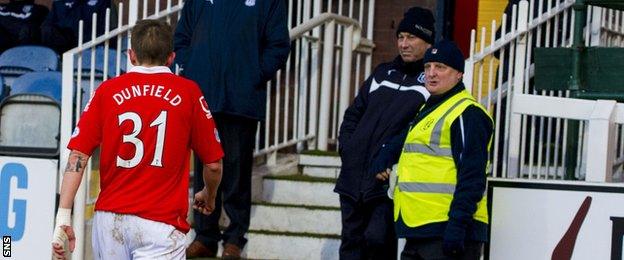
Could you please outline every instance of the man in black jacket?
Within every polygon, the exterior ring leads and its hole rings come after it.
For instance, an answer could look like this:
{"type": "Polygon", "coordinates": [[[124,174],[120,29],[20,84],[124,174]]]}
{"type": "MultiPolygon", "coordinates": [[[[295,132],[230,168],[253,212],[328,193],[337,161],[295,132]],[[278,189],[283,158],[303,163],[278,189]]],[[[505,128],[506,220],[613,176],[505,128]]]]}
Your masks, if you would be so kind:
{"type": "Polygon", "coordinates": [[[397,134],[407,126],[429,95],[424,87],[423,56],[434,40],[434,19],[430,10],[414,7],[406,11],[397,31],[397,45],[400,55],[390,62],[381,64],[376,67],[372,75],[365,81],[353,103],[345,112],[343,122],[340,128],[339,137],[342,166],[335,190],[340,196],[342,219],[342,238],[340,252],[340,259],[392,259],[396,254],[396,240],[393,229],[392,210],[392,201],[386,197],[388,182],[375,178],[376,173],[388,167],[384,158],[378,158],[382,145],[386,139],[397,134]]]}
{"type": "MultiPolygon", "coordinates": [[[[223,178],[217,194],[215,210],[209,217],[194,211],[194,226],[197,236],[187,250],[187,257],[215,257],[217,250],[217,244],[221,239],[224,243],[223,258],[238,258],[247,241],[245,235],[249,229],[251,204],[251,176],[254,144],[258,120],[264,120],[266,112],[266,83],[286,61],[290,50],[290,42],[287,25],[287,12],[284,0],[250,0],[242,1],[220,0],[187,0],[185,4],[175,32],[174,47],[176,54],[176,61],[183,69],[182,74],[198,83],[214,117],[224,151],[223,168],[223,178]],[[221,201],[231,223],[221,235],[218,222],[221,215],[221,201]]],[[[194,188],[198,191],[202,189],[203,183],[200,164],[195,165],[194,188]]]]}

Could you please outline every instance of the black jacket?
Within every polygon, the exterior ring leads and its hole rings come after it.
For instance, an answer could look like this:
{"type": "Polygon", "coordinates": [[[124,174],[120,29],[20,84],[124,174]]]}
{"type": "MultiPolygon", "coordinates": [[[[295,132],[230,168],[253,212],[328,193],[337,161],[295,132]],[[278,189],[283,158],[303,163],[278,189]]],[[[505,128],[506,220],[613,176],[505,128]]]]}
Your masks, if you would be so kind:
{"type": "MultiPolygon", "coordinates": [[[[415,228],[408,228],[400,218],[397,224],[397,233],[398,237],[428,238],[435,237],[455,241],[460,240],[487,241],[487,225],[472,218],[477,208],[477,202],[481,200],[486,188],[486,168],[488,157],[487,147],[493,132],[492,120],[479,108],[475,106],[469,106],[451,125],[451,146],[452,154],[457,170],[457,181],[454,194],[449,213],[449,221],[429,224],[415,228]]],[[[414,125],[447,99],[457,93],[466,89],[461,82],[449,91],[439,96],[431,96],[412,124],[414,125]]],[[[400,153],[400,150],[393,153],[400,153]]]]}
{"type": "Polygon", "coordinates": [[[286,61],[290,50],[290,40],[287,27],[287,13],[284,0],[248,0],[244,1],[218,0],[187,0],[185,4],[175,32],[174,47],[176,54],[176,61],[183,69],[182,74],[198,83],[212,112],[243,116],[252,119],[264,119],[266,111],[266,83],[286,61]]]}
{"type": "Polygon", "coordinates": [[[348,196],[355,200],[361,199],[368,200],[386,195],[388,181],[383,182],[376,179],[374,172],[370,172],[371,161],[387,138],[394,136],[404,129],[415,116],[421,106],[429,95],[424,86],[424,77],[422,60],[412,63],[404,63],[399,55],[391,62],[382,64],[376,67],[373,73],[364,83],[354,101],[345,112],[343,121],[339,133],[340,152],[342,163],[341,171],[334,192],[348,196]]]}
{"type": "Polygon", "coordinates": [[[9,48],[20,45],[35,44],[39,44],[40,40],[39,33],[39,28],[48,13],[48,9],[44,6],[40,5],[34,3],[34,0],[26,0],[22,1],[11,1],[5,4],[0,4],[0,53],[9,48]]]}

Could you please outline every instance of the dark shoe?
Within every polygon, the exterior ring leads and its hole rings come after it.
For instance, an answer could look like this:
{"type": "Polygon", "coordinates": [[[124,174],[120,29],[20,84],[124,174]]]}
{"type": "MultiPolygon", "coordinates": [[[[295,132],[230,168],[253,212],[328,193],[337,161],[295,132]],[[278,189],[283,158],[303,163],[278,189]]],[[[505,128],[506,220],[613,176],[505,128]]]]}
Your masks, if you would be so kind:
{"type": "Polygon", "coordinates": [[[227,243],[224,245],[224,249],[222,255],[222,259],[241,259],[241,253],[242,249],[238,246],[234,244],[227,243]]]}
{"type": "Polygon", "coordinates": [[[208,257],[216,257],[216,250],[212,250],[199,241],[195,240],[190,244],[188,248],[186,248],[186,256],[187,258],[208,257]]]}

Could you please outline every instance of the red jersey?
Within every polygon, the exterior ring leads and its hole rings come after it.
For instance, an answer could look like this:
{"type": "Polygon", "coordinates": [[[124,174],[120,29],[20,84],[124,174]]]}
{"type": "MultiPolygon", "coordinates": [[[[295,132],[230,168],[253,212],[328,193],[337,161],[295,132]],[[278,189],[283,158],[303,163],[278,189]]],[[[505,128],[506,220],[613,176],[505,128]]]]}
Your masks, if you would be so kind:
{"type": "Polygon", "coordinates": [[[189,163],[191,149],[197,154],[204,164],[217,161],[222,158],[223,153],[213,119],[197,83],[175,75],[166,67],[144,67],[136,66],[124,75],[103,82],[85,109],[68,145],[69,150],[76,150],[91,156],[94,149],[100,144],[100,185],[101,191],[95,206],[95,210],[134,215],[144,218],[169,224],[184,232],[188,232],[190,226],[186,221],[188,207],[189,163]]]}

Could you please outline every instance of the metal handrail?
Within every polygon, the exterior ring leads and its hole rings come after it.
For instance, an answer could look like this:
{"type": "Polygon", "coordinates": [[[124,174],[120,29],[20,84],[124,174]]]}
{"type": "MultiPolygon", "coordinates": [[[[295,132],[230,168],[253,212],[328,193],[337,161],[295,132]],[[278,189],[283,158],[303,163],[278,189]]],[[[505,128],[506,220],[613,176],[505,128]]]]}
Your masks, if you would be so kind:
{"type": "Polygon", "coordinates": [[[310,32],[315,28],[331,21],[335,21],[336,23],[348,26],[353,26],[354,28],[353,46],[356,46],[352,49],[355,49],[361,42],[361,32],[362,28],[360,24],[357,20],[347,17],[332,13],[325,12],[302,23],[291,29],[289,33],[290,35],[290,40],[293,41],[303,37],[306,33],[310,32]]]}

